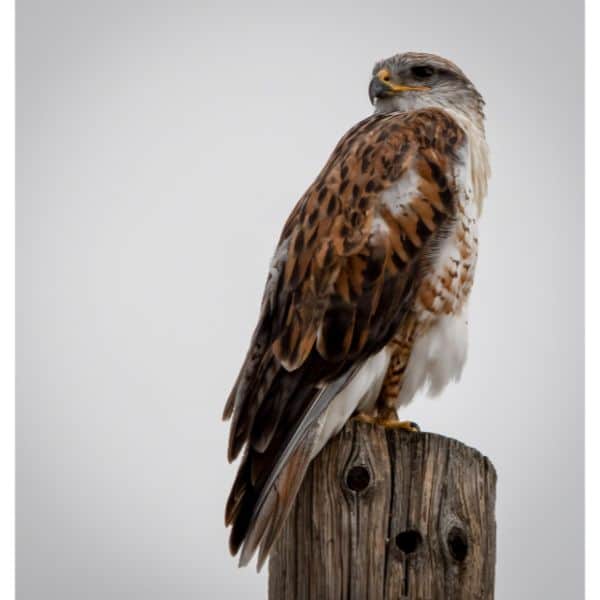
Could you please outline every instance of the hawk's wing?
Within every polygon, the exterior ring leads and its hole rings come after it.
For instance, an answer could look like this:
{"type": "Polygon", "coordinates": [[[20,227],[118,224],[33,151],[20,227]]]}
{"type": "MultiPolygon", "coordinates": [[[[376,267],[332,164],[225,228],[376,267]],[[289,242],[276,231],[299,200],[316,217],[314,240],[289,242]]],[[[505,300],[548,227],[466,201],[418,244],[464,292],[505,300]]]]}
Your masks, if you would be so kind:
{"type": "Polygon", "coordinates": [[[455,177],[461,163],[465,134],[451,118],[441,110],[431,110],[370,116],[351,129],[340,141],[323,170],[293,210],[285,226],[270,269],[258,323],[245,361],[226,405],[223,418],[232,417],[228,458],[233,461],[245,444],[245,453],[226,507],[226,524],[233,524],[229,546],[234,555],[244,542],[241,563],[245,564],[260,544],[259,568],[286,517],[313,454],[318,435],[317,418],[365,360],[387,345],[408,313],[417,286],[455,215],[458,184],[455,177]]]}

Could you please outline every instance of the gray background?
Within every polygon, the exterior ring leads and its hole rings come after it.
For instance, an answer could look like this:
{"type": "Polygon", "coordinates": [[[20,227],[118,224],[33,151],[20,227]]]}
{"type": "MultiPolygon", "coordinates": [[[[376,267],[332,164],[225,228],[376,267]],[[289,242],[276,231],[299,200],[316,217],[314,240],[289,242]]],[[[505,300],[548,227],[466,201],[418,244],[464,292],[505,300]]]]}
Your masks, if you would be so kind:
{"type": "Polygon", "coordinates": [[[499,473],[497,596],[500,600],[581,598],[583,593],[583,100],[583,3],[537,1],[301,2],[293,8],[264,3],[19,0],[17,8],[17,186],[17,362],[17,566],[19,599],[265,598],[266,576],[237,569],[227,550],[222,507],[235,470],[225,462],[227,427],[219,421],[222,405],[241,362],[256,316],[268,262],[284,219],[346,129],[370,112],[366,88],[374,60],[408,49],[434,51],[457,61],[487,98],[488,128],[494,174],[481,225],[480,262],[471,304],[470,357],[460,384],[449,388],[440,399],[419,398],[404,413],[427,429],[456,437],[490,455],[499,473]]]}

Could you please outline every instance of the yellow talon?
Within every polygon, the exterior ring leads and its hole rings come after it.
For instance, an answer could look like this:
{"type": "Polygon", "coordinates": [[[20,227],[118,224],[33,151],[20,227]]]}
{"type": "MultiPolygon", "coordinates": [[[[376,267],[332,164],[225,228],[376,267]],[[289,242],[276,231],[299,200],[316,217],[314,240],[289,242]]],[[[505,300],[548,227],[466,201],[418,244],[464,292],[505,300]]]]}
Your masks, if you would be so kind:
{"type": "Polygon", "coordinates": [[[378,425],[388,429],[399,429],[415,433],[421,432],[419,426],[414,422],[406,420],[402,421],[391,419],[386,419],[384,420],[379,420],[378,425]]]}
{"type": "Polygon", "coordinates": [[[389,429],[400,429],[411,432],[420,432],[419,426],[414,422],[405,420],[401,421],[396,418],[391,414],[384,416],[380,415],[376,417],[363,412],[360,412],[353,416],[353,419],[359,422],[382,427],[389,429]]]}

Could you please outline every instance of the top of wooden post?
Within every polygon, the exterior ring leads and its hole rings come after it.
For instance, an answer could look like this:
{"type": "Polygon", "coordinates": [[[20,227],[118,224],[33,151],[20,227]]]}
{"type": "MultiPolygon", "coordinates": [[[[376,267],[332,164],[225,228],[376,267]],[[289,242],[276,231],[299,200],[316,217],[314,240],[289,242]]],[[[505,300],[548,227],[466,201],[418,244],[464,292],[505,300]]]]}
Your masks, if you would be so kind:
{"type": "Polygon", "coordinates": [[[450,438],[435,434],[391,430],[351,421],[324,449],[311,465],[291,513],[270,558],[269,598],[290,600],[340,598],[352,598],[357,600],[402,598],[438,600],[493,598],[495,555],[495,519],[494,515],[496,472],[490,461],[478,451],[450,438]]]}

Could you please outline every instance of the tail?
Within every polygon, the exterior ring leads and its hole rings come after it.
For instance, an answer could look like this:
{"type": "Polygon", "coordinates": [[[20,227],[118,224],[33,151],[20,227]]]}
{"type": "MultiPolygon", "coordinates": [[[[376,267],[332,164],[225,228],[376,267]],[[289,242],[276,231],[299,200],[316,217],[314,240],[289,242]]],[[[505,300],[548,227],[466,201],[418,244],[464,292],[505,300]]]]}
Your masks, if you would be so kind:
{"type": "Polygon", "coordinates": [[[275,457],[259,452],[249,443],[235,480],[226,506],[225,523],[232,526],[230,538],[230,551],[235,555],[241,547],[240,566],[246,566],[258,548],[257,570],[261,569],[290,511],[310,463],[326,442],[331,433],[330,427],[325,427],[324,411],[332,401],[351,381],[359,367],[355,366],[329,384],[321,388],[297,389],[295,395],[307,395],[300,403],[307,407],[303,414],[296,417],[290,414],[285,424],[281,424],[272,444],[280,449],[275,457]]]}

